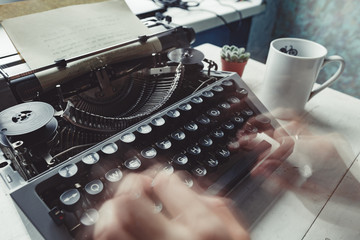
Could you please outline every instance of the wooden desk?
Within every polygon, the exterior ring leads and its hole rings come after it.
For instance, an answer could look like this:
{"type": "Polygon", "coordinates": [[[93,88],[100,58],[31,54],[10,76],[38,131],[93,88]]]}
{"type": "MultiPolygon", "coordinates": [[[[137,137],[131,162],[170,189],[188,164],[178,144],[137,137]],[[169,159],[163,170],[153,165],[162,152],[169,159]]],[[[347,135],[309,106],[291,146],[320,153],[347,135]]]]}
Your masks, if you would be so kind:
{"type": "MultiPolygon", "coordinates": [[[[239,206],[248,218],[252,239],[274,239],[278,240],[301,239],[311,240],[360,239],[360,166],[358,156],[360,152],[360,100],[328,88],[316,96],[307,103],[305,112],[300,119],[302,125],[309,129],[310,133],[295,141],[295,147],[294,152],[284,164],[270,177],[269,181],[265,181],[259,190],[253,193],[245,205],[239,206]],[[294,182],[294,172],[300,172],[303,176],[300,181],[294,182]],[[280,178],[287,181],[290,186],[283,187],[276,181],[280,178]],[[259,215],[257,208],[265,209],[264,204],[269,204],[268,208],[259,215]],[[324,141],[323,145],[313,140],[320,138],[324,141]],[[325,147],[330,145],[332,151],[325,147]]],[[[265,71],[265,65],[259,62],[250,60],[247,65],[243,76],[244,80],[255,93],[259,94],[262,89],[262,82],[265,71]]],[[[205,44],[196,48],[203,52],[207,58],[220,63],[219,53],[221,48],[210,44],[205,44]]]]}

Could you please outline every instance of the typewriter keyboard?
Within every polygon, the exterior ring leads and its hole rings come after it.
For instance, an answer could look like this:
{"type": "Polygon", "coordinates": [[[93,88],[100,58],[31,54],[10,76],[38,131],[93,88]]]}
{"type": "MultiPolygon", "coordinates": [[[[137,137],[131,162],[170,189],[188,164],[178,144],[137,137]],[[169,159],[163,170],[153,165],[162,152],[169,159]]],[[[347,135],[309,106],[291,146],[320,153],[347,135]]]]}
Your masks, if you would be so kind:
{"type": "Polygon", "coordinates": [[[85,238],[84,231],[96,222],[99,206],[107,199],[112,197],[117,185],[125,175],[131,172],[140,172],[159,162],[162,169],[171,173],[178,170],[184,170],[187,174],[183,180],[190,187],[195,183],[213,194],[225,195],[230,189],[250,172],[259,161],[258,156],[266,151],[270,151],[279,144],[270,137],[267,133],[274,128],[274,120],[263,115],[264,108],[237,75],[231,75],[217,81],[131,127],[96,145],[71,159],[62,165],[39,177],[31,183],[12,194],[15,200],[47,239],[55,239],[59,234],[71,238],[85,238]],[[32,187],[36,196],[29,199],[23,199],[21,192],[31,192],[32,187]],[[51,223],[44,224],[45,220],[39,221],[45,217],[49,219],[51,223]],[[228,145],[235,142],[240,143],[232,148],[228,145]]]}

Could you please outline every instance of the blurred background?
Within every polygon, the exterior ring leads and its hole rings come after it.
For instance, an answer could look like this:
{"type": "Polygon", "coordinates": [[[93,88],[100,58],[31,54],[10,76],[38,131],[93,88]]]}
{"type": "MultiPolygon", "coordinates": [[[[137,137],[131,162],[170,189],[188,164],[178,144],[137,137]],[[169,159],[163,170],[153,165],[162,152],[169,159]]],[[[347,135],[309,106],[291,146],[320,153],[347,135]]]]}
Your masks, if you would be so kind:
{"type": "MultiPolygon", "coordinates": [[[[231,9],[236,10],[235,5],[242,1],[249,2],[261,5],[265,5],[265,10],[250,17],[245,16],[239,11],[237,12],[239,21],[231,22],[227,22],[222,18],[224,24],[220,27],[208,26],[208,30],[196,33],[196,39],[194,46],[204,43],[210,43],[220,46],[227,44],[234,44],[241,47],[246,47],[251,54],[252,58],[265,64],[270,42],[274,39],[284,37],[294,37],[303,38],[315,41],[325,46],[328,50],[329,55],[340,55],[345,59],[346,63],[345,71],[340,78],[330,87],[360,99],[360,72],[358,68],[360,64],[360,43],[359,39],[360,17],[360,0],[337,1],[327,0],[301,0],[303,1],[292,0],[212,0],[231,9]]],[[[188,2],[181,0],[172,1],[168,0],[125,0],[132,5],[132,9],[144,11],[143,6],[144,1],[156,3],[159,6],[166,2],[188,2]]],[[[321,72],[318,81],[320,83],[329,78],[335,71],[337,67],[335,62],[333,66],[329,65],[321,72]]],[[[201,10],[197,11],[196,7],[188,10],[194,10],[190,16],[193,17],[197,14],[204,12],[212,13],[220,19],[222,17],[216,14],[217,9],[211,10],[201,10]]],[[[207,4],[206,0],[195,0],[190,2],[199,3],[199,8],[207,4]]],[[[67,2],[85,2],[100,1],[102,0],[67,0],[67,2]]],[[[20,1],[22,0],[0,0],[0,4],[20,1]]],[[[175,11],[170,11],[171,18],[177,17],[172,15],[175,11]]],[[[181,21],[186,20],[180,17],[181,21]]],[[[209,21],[208,25],[213,24],[209,21]]],[[[0,10],[0,19],[2,14],[0,10]]]]}
{"type": "MultiPolygon", "coordinates": [[[[270,42],[275,38],[288,37],[296,37],[303,38],[315,41],[325,46],[328,50],[328,55],[340,55],[345,59],[346,63],[345,70],[339,80],[334,83],[331,87],[360,99],[360,43],[359,39],[360,17],[360,1],[356,0],[339,1],[323,0],[304,0],[300,1],[290,0],[285,1],[279,0],[266,0],[266,11],[253,17],[248,40],[247,49],[252,53],[252,58],[265,63],[270,42]]],[[[328,65],[320,74],[318,82],[322,82],[335,72],[336,68],[336,63],[335,66],[328,65]]]]}

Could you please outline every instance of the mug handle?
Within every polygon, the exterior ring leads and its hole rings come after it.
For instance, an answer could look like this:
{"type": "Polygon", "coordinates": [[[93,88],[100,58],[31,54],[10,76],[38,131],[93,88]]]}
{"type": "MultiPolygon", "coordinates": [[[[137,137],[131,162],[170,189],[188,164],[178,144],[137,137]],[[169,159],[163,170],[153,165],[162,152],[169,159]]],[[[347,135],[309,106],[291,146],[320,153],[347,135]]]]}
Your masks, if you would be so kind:
{"type": "Polygon", "coordinates": [[[319,86],[311,92],[308,100],[309,100],[318,93],[327,87],[340,77],[339,76],[343,73],[345,67],[345,63],[344,59],[340,56],[336,55],[334,55],[326,58],[325,58],[321,68],[322,68],[327,64],[331,62],[339,62],[339,64],[340,64],[338,69],[332,77],[331,77],[325,82],[319,86]]]}

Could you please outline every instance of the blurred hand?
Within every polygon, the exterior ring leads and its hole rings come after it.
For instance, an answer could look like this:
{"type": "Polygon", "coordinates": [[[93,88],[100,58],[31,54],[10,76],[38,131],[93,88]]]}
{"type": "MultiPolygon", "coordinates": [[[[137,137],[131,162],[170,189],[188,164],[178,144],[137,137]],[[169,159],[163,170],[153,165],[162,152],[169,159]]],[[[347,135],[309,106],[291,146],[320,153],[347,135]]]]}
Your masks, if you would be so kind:
{"type": "Polygon", "coordinates": [[[268,134],[280,143],[280,147],[252,172],[253,175],[260,175],[272,178],[266,178],[271,181],[280,188],[291,189],[303,195],[307,193],[312,196],[317,195],[322,195],[327,196],[328,193],[343,175],[346,171],[348,164],[352,162],[355,156],[348,142],[340,135],[334,132],[318,134],[311,130],[308,123],[304,121],[303,117],[291,112],[288,112],[287,118],[281,118],[282,126],[268,134]],[[282,164],[282,171],[278,174],[271,173],[282,164]]]}
{"type": "Polygon", "coordinates": [[[249,235],[232,212],[227,200],[219,197],[201,195],[192,190],[181,181],[178,175],[174,174],[170,175],[163,173],[159,173],[154,178],[145,174],[130,174],[125,177],[119,187],[114,197],[103,204],[99,211],[100,217],[94,229],[94,239],[123,239],[128,240],[135,239],[139,240],[143,239],[170,240],[213,240],[245,240],[249,239],[249,235]],[[155,206],[155,202],[159,202],[163,205],[160,213],[155,206]]]}
{"type": "MultiPolygon", "coordinates": [[[[269,155],[269,151],[264,152],[258,156],[258,162],[262,162],[250,173],[253,175],[261,175],[267,177],[271,175],[275,169],[277,169],[292,153],[294,149],[294,137],[289,135],[287,131],[283,127],[275,128],[270,127],[261,130],[266,134],[271,137],[281,145],[269,155]]],[[[235,152],[239,150],[249,149],[250,150],[255,148],[259,141],[253,141],[259,133],[257,132],[248,132],[244,129],[242,129],[237,132],[236,137],[233,141],[228,144],[229,151],[235,152]]],[[[248,120],[249,125],[255,125],[255,119],[253,118],[248,120]]]]}

